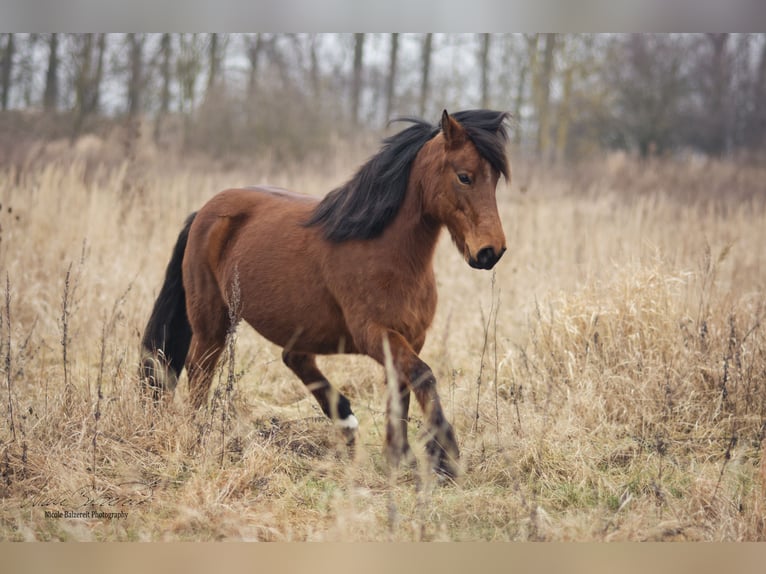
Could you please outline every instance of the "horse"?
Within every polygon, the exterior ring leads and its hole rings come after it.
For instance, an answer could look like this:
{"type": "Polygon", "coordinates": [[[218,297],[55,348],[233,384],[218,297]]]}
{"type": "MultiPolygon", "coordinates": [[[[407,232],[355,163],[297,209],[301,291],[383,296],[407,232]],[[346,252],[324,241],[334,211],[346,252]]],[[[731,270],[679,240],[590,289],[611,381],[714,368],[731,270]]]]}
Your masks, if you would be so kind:
{"type": "Polygon", "coordinates": [[[155,398],[172,396],[182,369],[186,366],[191,404],[196,410],[206,404],[215,368],[233,323],[243,319],[264,337],[282,348],[283,362],[308,388],[325,414],[353,438],[359,425],[348,398],[332,386],[316,365],[316,355],[365,354],[385,367],[388,356],[399,392],[388,393],[385,451],[389,465],[397,466],[403,460],[414,460],[406,435],[411,392],[423,412],[428,463],[439,476],[454,478],[459,475],[459,448],[452,425],[445,418],[431,368],[419,357],[438,302],[432,258],[443,227],[471,268],[491,270],[506,251],[506,241],[497,206],[496,189],[501,174],[508,181],[506,111],[470,110],[449,114],[445,109],[437,126],[417,118],[399,118],[411,125],[384,140],[381,149],[356,171],[350,180],[320,199],[267,186],[223,190],[188,217],[178,237],[164,279],[142,339],[142,380],[155,398]]]}

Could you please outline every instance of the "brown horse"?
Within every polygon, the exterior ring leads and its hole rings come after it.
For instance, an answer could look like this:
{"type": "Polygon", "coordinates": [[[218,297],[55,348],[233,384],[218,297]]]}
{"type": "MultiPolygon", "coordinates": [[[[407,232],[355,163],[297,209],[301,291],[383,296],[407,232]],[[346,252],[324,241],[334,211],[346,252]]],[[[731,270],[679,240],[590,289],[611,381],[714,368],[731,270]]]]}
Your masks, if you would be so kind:
{"type": "Polygon", "coordinates": [[[420,120],[405,119],[413,125],[384,140],[384,146],[349,181],[320,200],[269,187],[225,190],[187,219],[170,260],[165,279],[143,337],[143,379],[156,396],[173,391],[182,368],[186,365],[192,405],[197,408],[206,403],[215,365],[225,346],[233,294],[237,300],[236,318],[242,318],[266,338],[284,348],[283,361],[312,392],[325,414],[352,434],[358,425],[347,398],[332,387],[315,363],[316,354],[360,353],[385,364],[387,341],[401,394],[389,397],[386,448],[389,461],[395,465],[411,454],[406,438],[410,392],[414,393],[426,419],[427,451],[435,471],[452,477],[457,476],[459,451],[452,427],[445,419],[431,369],[418,356],[435,312],[437,296],[432,261],[441,228],[447,227],[456,246],[472,268],[491,269],[507,249],[496,201],[496,186],[501,173],[507,180],[505,113],[486,110],[471,110],[450,115],[445,111],[438,127],[420,120]],[[402,414],[400,420],[392,420],[391,412],[402,414]]]}

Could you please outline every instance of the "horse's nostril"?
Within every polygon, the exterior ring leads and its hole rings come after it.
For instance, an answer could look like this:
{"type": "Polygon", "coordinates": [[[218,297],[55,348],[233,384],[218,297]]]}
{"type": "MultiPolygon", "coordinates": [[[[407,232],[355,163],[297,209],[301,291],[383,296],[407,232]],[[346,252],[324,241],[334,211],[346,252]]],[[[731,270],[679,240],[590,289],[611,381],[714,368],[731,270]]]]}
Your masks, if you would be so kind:
{"type": "Polygon", "coordinates": [[[480,266],[481,267],[487,269],[492,267],[497,260],[497,256],[493,247],[487,247],[480,250],[477,255],[477,260],[480,266]]]}

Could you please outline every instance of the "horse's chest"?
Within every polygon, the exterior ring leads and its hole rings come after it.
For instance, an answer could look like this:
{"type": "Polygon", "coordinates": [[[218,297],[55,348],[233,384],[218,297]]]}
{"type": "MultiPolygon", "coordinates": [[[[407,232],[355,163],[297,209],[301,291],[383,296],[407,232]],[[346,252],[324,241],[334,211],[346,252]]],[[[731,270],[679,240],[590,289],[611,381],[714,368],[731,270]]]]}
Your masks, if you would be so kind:
{"type": "Polygon", "coordinates": [[[424,269],[414,272],[410,269],[387,265],[383,268],[379,265],[371,265],[360,260],[356,265],[346,267],[343,273],[333,273],[327,283],[329,288],[343,314],[346,324],[352,332],[373,323],[395,330],[411,341],[422,340],[434,317],[437,299],[434,274],[432,269],[424,269]]]}
{"type": "Polygon", "coordinates": [[[403,334],[410,340],[421,338],[429,327],[433,319],[436,310],[437,296],[434,277],[432,272],[427,272],[419,276],[413,277],[393,276],[378,293],[380,298],[376,306],[381,322],[403,334]]]}

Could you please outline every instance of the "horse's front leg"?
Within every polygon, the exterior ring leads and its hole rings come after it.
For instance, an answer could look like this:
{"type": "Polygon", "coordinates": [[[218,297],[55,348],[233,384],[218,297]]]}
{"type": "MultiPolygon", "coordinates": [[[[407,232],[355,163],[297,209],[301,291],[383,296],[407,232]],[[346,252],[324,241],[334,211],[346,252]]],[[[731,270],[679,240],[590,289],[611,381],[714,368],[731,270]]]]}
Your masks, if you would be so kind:
{"type": "MultiPolygon", "coordinates": [[[[426,422],[426,448],[432,468],[438,473],[454,479],[459,473],[459,451],[453,428],[446,420],[436,388],[436,380],[430,367],[418,357],[417,353],[402,335],[394,331],[380,327],[368,326],[360,342],[364,352],[382,364],[386,364],[385,341],[387,339],[391,357],[398,381],[399,393],[389,393],[389,402],[393,400],[398,401],[400,407],[408,406],[409,399],[407,391],[411,390],[423,411],[426,422]]],[[[386,442],[390,462],[395,465],[409,452],[409,446],[406,441],[406,412],[398,421],[392,420],[391,414],[397,410],[395,405],[393,409],[389,403],[386,442]],[[397,428],[397,422],[402,425],[397,428]]]]}
{"type": "Polygon", "coordinates": [[[445,417],[436,388],[436,380],[432,371],[425,362],[416,357],[417,360],[409,372],[409,384],[416,398],[422,409],[427,422],[426,431],[426,451],[432,466],[436,472],[451,478],[456,478],[459,473],[459,451],[453,428],[445,417]]]}

